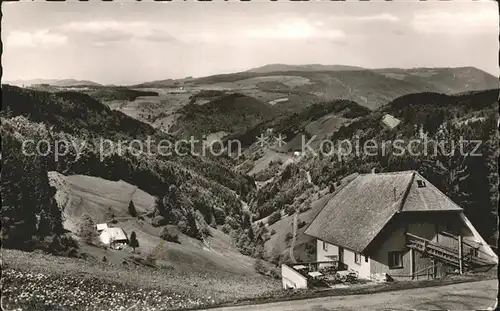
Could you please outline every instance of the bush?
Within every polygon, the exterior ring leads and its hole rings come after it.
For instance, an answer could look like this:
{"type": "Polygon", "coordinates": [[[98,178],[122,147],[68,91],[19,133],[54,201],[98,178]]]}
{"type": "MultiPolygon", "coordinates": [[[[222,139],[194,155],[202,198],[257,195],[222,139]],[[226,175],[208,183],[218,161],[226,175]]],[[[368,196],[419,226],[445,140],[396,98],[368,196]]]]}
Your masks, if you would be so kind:
{"type": "Polygon", "coordinates": [[[225,223],[229,225],[233,229],[238,229],[239,226],[236,220],[233,218],[229,216],[227,216],[225,220],[225,223]]]}
{"type": "Polygon", "coordinates": [[[200,211],[196,210],[194,214],[195,221],[194,226],[191,231],[195,235],[189,235],[200,239],[205,238],[209,236],[211,236],[211,232],[209,226],[206,221],[203,215],[200,211]]]}
{"type": "MultiPolygon", "coordinates": [[[[76,258],[80,257],[81,255],[82,254],[80,254],[76,248],[71,248],[71,250],[70,248],[66,254],[67,257],[76,258]]],[[[83,256],[85,256],[85,254],[82,255],[83,256]]]]}
{"type": "Polygon", "coordinates": [[[151,222],[152,226],[158,227],[161,226],[165,225],[166,222],[163,216],[157,216],[153,218],[151,222]]]}
{"type": "Polygon", "coordinates": [[[300,228],[301,228],[305,226],[306,224],[306,222],[301,220],[299,220],[297,225],[299,229],[300,228]]]}
{"type": "Polygon", "coordinates": [[[271,236],[275,234],[276,234],[276,230],[274,229],[272,229],[270,233],[271,235],[271,236]]]}
{"type": "Polygon", "coordinates": [[[51,254],[63,256],[67,256],[71,253],[75,252],[79,245],[68,235],[50,235],[52,236],[38,237],[33,237],[34,248],[39,249],[51,254]]]}
{"type": "Polygon", "coordinates": [[[210,226],[206,226],[201,229],[201,232],[205,238],[206,237],[212,236],[211,231],[209,227],[210,226]]]}
{"type": "Polygon", "coordinates": [[[316,244],[313,242],[308,242],[307,244],[306,242],[305,248],[305,252],[306,250],[307,254],[311,255],[315,254],[316,250],[316,244]]]}
{"type": "Polygon", "coordinates": [[[168,225],[164,227],[163,227],[160,233],[160,237],[165,240],[171,242],[180,243],[179,241],[179,237],[180,231],[178,227],[174,225],[168,225]]]}
{"type": "Polygon", "coordinates": [[[230,230],[232,230],[230,225],[228,224],[224,224],[221,229],[223,233],[228,234],[232,231],[230,230]]]}
{"type": "Polygon", "coordinates": [[[269,276],[275,279],[281,279],[281,275],[280,268],[272,268],[270,269],[266,267],[261,259],[256,259],[254,264],[254,268],[257,273],[264,275],[269,276]]]}
{"type": "Polygon", "coordinates": [[[115,218],[115,215],[112,209],[110,208],[112,207],[108,207],[105,214],[105,218],[108,222],[109,221],[115,218]]]}
{"type": "Polygon", "coordinates": [[[285,236],[285,240],[284,238],[285,242],[286,242],[290,241],[293,237],[293,234],[290,232],[288,232],[285,236]]]}
{"type": "Polygon", "coordinates": [[[335,185],[333,181],[331,184],[330,182],[329,189],[330,194],[331,193],[335,191],[335,185]]]}
{"type": "Polygon", "coordinates": [[[283,256],[279,254],[275,254],[271,259],[271,263],[276,264],[274,265],[278,265],[281,264],[282,260],[282,258],[283,256]]]}
{"type": "Polygon", "coordinates": [[[225,223],[226,215],[223,209],[216,207],[214,207],[213,211],[215,219],[217,225],[222,225],[225,223]]]}
{"type": "Polygon", "coordinates": [[[303,213],[311,209],[311,204],[309,203],[305,204],[303,204],[299,209],[299,213],[303,213]]]}
{"type": "Polygon", "coordinates": [[[270,276],[274,278],[275,279],[281,279],[281,273],[279,268],[274,268],[276,269],[271,269],[269,270],[270,276]]]}
{"type": "Polygon", "coordinates": [[[57,238],[58,245],[62,247],[63,249],[74,248],[78,248],[78,244],[77,243],[72,237],[70,233],[66,233],[64,234],[55,236],[56,240],[57,238]]]}
{"type": "Polygon", "coordinates": [[[181,232],[186,232],[187,230],[187,225],[186,221],[180,220],[182,221],[179,221],[177,225],[181,232]]]}
{"type": "Polygon", "coordinates": [[[269,216],[268,220],[268,224],[271,225],[275,223],[280,220],[281,220],[281,215],[280,211],[277,211],[275,212],[269,216]]]}
{"type": "Polygon", "coordinates": [[[265,275],[267,271],[267,270],[262,262],[262,260],[260,259],[256,259],[254,263],[254,268],[257,273],[265,275]]]}

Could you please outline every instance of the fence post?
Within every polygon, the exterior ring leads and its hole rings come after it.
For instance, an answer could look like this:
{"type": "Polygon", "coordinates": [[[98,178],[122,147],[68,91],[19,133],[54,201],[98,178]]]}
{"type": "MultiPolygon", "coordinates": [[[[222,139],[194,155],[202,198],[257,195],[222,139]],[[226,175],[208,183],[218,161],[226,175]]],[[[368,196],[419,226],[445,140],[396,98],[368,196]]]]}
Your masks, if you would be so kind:
{"type": "Polygon", "coordinates": [[[412,247],[410,250],[410,268],[411,278],[413,281],[414,277],[415,270],[414,261],[414,251],[412,247]]]}
{"type": "Polygon", "coordinates": [[[458,237],[459,247],[458,251],[459,259],[459,272],[461,276],[463,273],[463,248],[462,237],[460,234],[458,237]]]}

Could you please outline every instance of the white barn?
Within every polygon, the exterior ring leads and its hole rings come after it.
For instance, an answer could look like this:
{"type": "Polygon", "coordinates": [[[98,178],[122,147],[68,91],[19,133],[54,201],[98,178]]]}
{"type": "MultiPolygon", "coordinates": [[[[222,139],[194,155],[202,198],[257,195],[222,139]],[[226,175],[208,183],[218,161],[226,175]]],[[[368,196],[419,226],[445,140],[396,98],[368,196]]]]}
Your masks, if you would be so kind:
{"type": "Polygon", "coordinates": [[[104,244],[108,245],[117,246],[121,244],[127,244],[128,242],[128,238],[126,234],[123,229],[115,227],[106,227],[101,233],[99,237],[101,242],[104,244]]]}
{"type": "Polygon", "coordinates": [[[105,223],[99,223],[101,224],[97,224],[96,227],[96,228],[98,232],[102,232],[104,229],[108,228],[107,224],[105,223]]]}
{"type": "Polygon", "coordinates": [[[381,125],[391,130],[398,126],[401,122],[400,120],[389,114],[385,114],[381,120],[381,125]]]}

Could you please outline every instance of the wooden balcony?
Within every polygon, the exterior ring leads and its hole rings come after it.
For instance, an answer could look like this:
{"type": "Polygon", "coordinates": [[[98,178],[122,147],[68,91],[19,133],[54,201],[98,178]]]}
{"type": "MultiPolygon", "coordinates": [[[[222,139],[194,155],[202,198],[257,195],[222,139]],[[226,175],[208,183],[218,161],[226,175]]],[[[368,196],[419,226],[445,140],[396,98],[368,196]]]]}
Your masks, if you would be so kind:
{"type": "Polygon", "coordinates": [[[460,239],[460,243],[462,246],[455,249],[441,245],[433,241],[408,233],[406,235],[406,245],[407,247],[430,257],[438,261],[440,261],[448,265],[458,268],[462,271],[465,269],[472,271],[478,269],[492,267],[496,265],[495,263],[485,258],[479,257],[473,252],[469,252],[465,254],[462,252],[464,243],[460,239]]]}

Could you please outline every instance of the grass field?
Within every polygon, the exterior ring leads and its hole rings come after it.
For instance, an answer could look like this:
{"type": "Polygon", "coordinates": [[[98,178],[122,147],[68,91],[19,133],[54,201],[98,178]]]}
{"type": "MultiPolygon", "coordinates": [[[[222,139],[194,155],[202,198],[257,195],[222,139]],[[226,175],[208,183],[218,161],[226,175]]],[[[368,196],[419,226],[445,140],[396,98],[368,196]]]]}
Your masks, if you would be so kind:
{"type": "Polygon", "coordinates": [[[80,259],[54,256],[37,253],[28,253],[20,251],[2,249],[2,270],[3,308],[8,311],[17,308],[25,310],[175,310],[257,297],[261,295],[265,295],[267,291],[279,289],[279,284],[272,279],[259,276],[219,276],[192,272],[188,274],[179,272],[170,268],[152,268],[131,263],[121,266],[114,265],[108,262],[104,263],[94,259],[80,259]]]}
{"type": "Polygon", "coordinates": [[[63,210],[64,225],[67,230],[76,232],[79,219],[83,213],[89,214],[96,222],[104,221],[107,209],[111,209],[116,216],[117,222],[109,225],[122,228],[129,236],[132,231],[136,232],[139,245],[135,252],[129,248],[115,250],[79,242],[81,258],[58,257],[37,252],[31,253],[13,250],[2,250],[4,305],[8,310],[19,307],[30,310],[164,310],[186,308],[252,298],[281,288],[280,281],[258,274],[254,268],[255,259],[240,254],[233,245],[230,237],[215,228],[211,228],[211,236],[202,241],[180,234],[179,243],[167,242],[158,237],[161,228],[152,226],[146,217],[129,217],[127,210],[128,204],[132,199],[139,214],[150,210],[155,199],[133,185],[121,181],[116,182],[84,175],[66,176],[50,171],[51,182],[58,190],[56,196],[63,210]]]}
{"type": "MultiPolygon", "coordinates": [[[[65,198],[66,204],[62,207],[65,229],[76,232],[79,219],[85,213],[91,216],[95,223],[106,222],[106,213],[110,208],[113,212],[118,223],[111,225],[123,228],[128,235],[134,230],[140,243],[139,252],[143,258],[155,249],[157,261],[163,266],[171,268],[177,271],[205,271],[208,266],[212,272],[228,275],[260,277],[253,269],[254,259],[240,254],[232,244],[232,240],[229,236],[214,228],[211,228],[211,237],[206,238],[204,242],[182,235],[180,237],[180,244],[163,241],[159,236],[160,228],[152,226],[147,218],[133,218],[128,213],[128,204],[132,199],[138,213],[141,214],[151,210],[154,203],[154,197],[132,185],[122,181],[115,182],[100,178],[83,175],[65,176],[54,172],[50,173],[52,183],[58,189],[56,196],[65,198]]],[[[90,250],[98,259],[105,255],[105,251],[90,250]]],[[[119,263],[123,256],[118,256],[117,263],[119,263]]]]}

